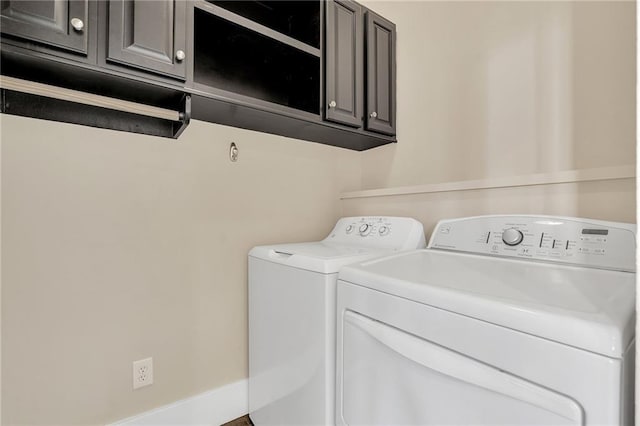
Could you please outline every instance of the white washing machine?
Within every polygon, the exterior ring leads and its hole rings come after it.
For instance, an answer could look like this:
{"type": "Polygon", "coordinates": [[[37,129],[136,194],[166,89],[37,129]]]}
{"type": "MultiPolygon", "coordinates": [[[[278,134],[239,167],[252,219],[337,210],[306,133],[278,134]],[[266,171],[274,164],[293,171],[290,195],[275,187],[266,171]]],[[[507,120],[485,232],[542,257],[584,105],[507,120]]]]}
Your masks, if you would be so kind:
{"type": "Polygon", "coordinates": [[[422,224],[410,218],[388,217],[351,217],[340,219],[330,234],[324,240],[316,242],[255,247],[249,252],[249,412],[255,425],[309,425],[333,424],[335,417],[335,349],[336,283],[338,270],[344,265],[405,250],[424,248],[426,243],[422,224]]]}
{"type": "Polygon", "coordinates": [[[635,322],[635,267],[636,225],[582,219],[535,216],[488,216],[441,221],[435,229],[427,249],[390,256],[345,267],[340,271],[337,292],[337,362],[336,423],[342,425],[632,425],[633,405],[635,322]]]}

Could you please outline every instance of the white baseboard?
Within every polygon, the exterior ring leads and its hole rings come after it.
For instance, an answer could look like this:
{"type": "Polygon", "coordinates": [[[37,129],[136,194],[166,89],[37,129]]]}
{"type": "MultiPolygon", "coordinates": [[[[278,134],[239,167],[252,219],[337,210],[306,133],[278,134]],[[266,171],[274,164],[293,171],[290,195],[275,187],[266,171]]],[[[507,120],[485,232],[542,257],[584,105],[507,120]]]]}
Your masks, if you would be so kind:
{"type": "Polygon", "coordinates": [[[192,426],[200,425],[217,426],[247,414],[248,410],[248,380],[244,379],[174,403],[119,421],[107,426],[167,426],[171,425],[192,426]]]}

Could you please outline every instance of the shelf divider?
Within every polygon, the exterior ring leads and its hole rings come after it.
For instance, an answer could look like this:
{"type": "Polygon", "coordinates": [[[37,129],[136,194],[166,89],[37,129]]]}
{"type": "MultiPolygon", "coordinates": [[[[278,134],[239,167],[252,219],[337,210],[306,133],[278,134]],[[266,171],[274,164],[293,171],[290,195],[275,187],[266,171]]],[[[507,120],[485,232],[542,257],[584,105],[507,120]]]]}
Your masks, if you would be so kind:
{"type": "Polygon", "coordinates": [[[321,50],[312,46],[267,27],[249,19],[236,14],[225,9],[202,0],[198,0],[195,4],[195,7],[224,19],[275,40],[319,58],[321,57],[321,50]]]}

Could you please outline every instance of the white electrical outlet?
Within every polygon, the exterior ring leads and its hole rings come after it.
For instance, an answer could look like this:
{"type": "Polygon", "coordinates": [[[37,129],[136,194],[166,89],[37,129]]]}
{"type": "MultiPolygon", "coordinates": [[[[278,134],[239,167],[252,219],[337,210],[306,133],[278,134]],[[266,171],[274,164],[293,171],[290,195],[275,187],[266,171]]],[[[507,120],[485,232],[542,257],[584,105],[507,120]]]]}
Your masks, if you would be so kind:
{"type": "Polygon", "coordinates": [[[153,384],[153,358],[148,358],[140,360],[133,362],[133,389],[136,389],[153,384]]]}

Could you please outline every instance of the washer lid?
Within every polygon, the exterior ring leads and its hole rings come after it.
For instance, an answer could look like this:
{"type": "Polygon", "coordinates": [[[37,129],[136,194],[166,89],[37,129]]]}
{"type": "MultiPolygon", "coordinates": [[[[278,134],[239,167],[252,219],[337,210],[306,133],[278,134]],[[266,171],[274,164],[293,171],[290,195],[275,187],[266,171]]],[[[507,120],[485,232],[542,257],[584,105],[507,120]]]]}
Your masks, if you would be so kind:
{"type": "Polygon", "coordinates": [[[394,253],[395,249],[369,248],[331,243],[329,242],[321,241],[315,242],[255,247],[249,252],[249,256],[297,268],[326,274],[337,273],[342,266],[349,264],[359,262],[394,253]]]}
{"type": "Polygon", "coordinates": [[[635,273],[604,270],[498,258],[490,258],[476,255],[427,250],[406,253],[345,267],[340,271],[339,279],[474,318],[611,357],[621,358],[634,335],[635,307],[635,273]]]}

